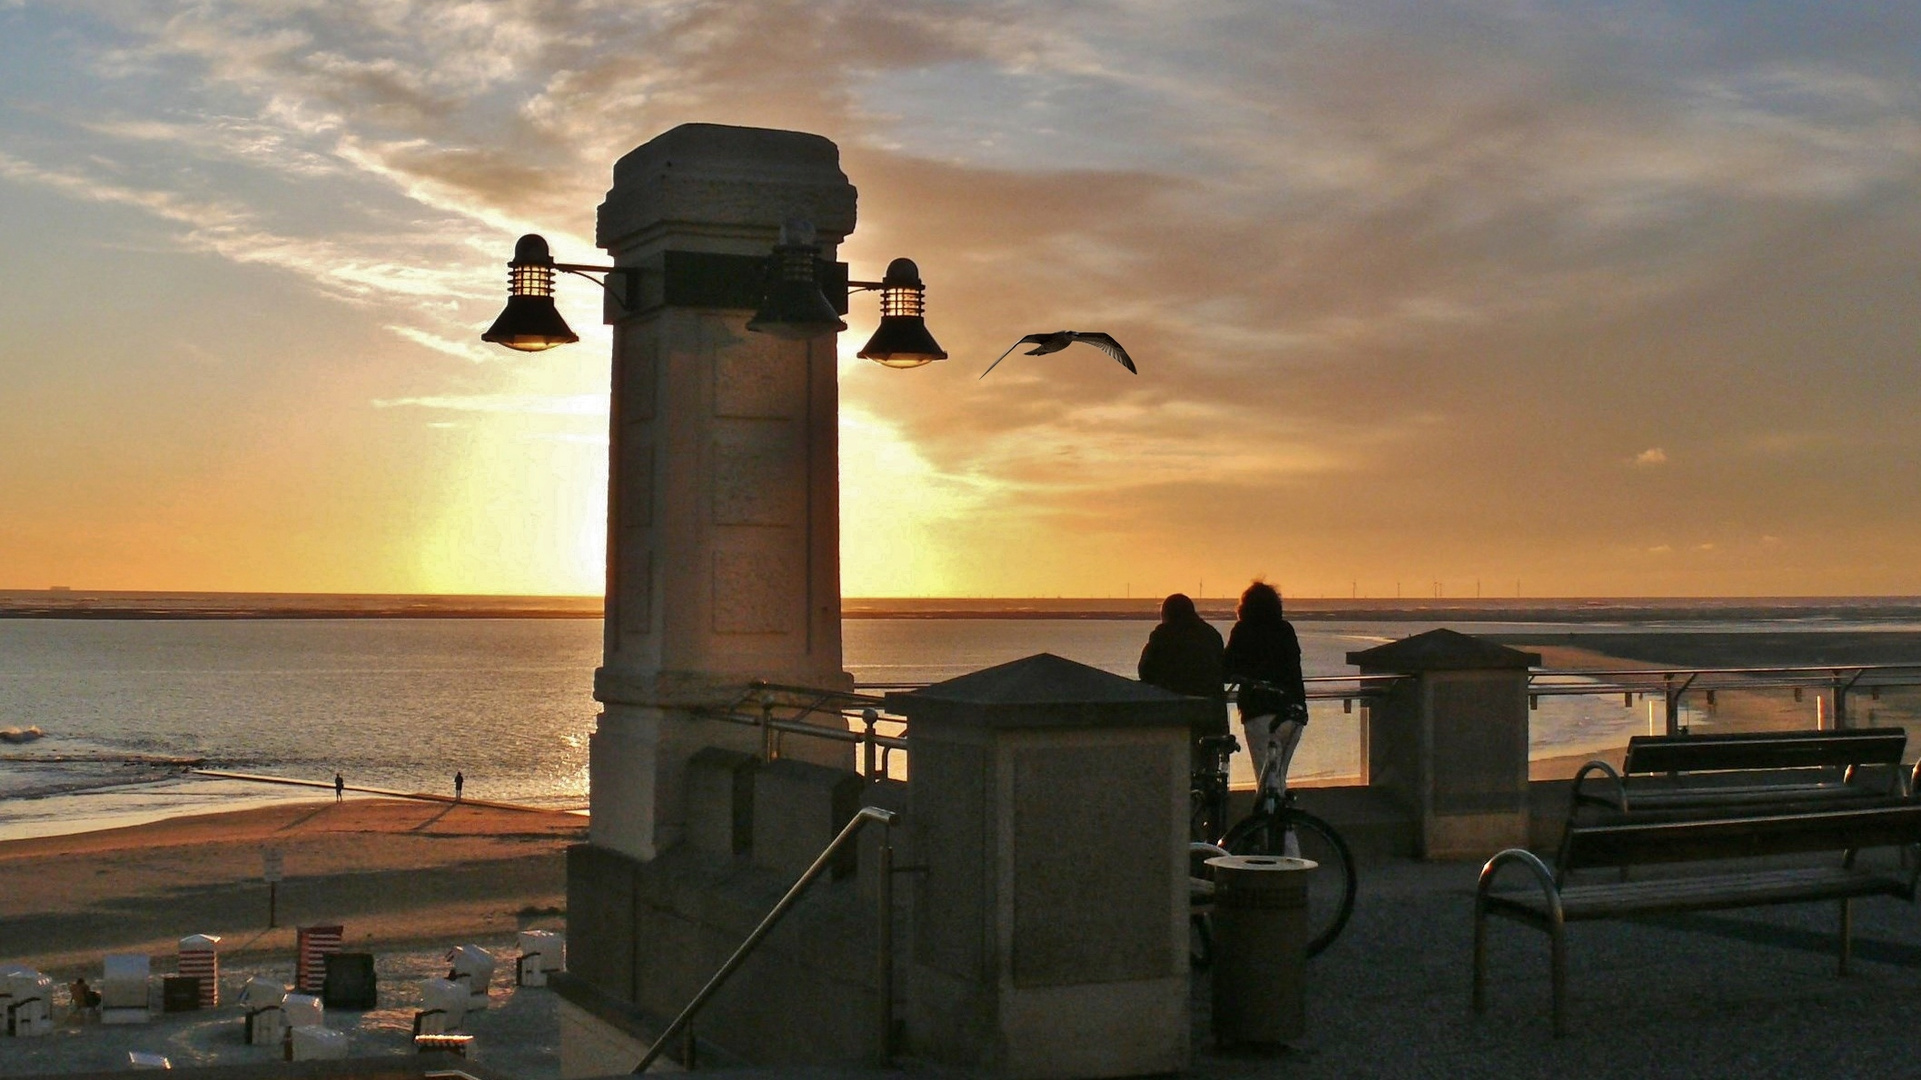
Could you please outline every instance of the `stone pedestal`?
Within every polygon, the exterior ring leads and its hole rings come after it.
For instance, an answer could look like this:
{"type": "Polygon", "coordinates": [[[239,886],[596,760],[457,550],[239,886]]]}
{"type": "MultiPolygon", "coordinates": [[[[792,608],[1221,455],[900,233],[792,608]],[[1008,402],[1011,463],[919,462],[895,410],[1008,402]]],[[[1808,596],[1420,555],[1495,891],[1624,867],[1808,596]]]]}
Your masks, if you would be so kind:
{"type": "MultiPolygon", "coordinates": [[[[841,659],[838,560],[837,384],[834,339],[783,340],[745,330],[765,285],[759,266],[790,218],[811,221],[827,261],[855,223],[856,191],[840,170],[836,145],[813,134],[690,123],[671,130],[621,158],[599,216],[598,241],[620,266],[640,272],[639,309],[607,308],[614,330],[605,652],[594,690],[605,706],[590,748],[592,843],[646,861],[681,838],[687,762],[705,746],[753,751],[752,730],[695,718],[695,710],[730,703],[750,679],[819,687],[849,686],[841,659]]],[[[837,743],[789,739],[789,756],[845,765],[851,752],[837,743]]]]}
{"type": "Polygon", "coordinates": [[[1370,707],[1366,746],[1370,786],[1390,792],[1415,815],[1419,853],[1427,859],[1484,858],[1503,848],[1527,845],[1529,746],[1527,687],[1528,667],[1540,664],[1540,655],[1522,652],[1446,629],[1439,629],[1346,656],[1365,675],[1397,674],[1408,675],[1370,707]]]}
{"type": "Polygon", "coordinates": [[[1189,1062],[1187,836],[1190,725],[1219,706],[1173,694],[1054,656],[1043,654],[888,698],[889,708],[910,718],[910,811],[917,860],[929,869],[916,890],[907,1035],[912,1053],[1017,1078],[1126,1076],[1180,1071],[1189,1062]]]}

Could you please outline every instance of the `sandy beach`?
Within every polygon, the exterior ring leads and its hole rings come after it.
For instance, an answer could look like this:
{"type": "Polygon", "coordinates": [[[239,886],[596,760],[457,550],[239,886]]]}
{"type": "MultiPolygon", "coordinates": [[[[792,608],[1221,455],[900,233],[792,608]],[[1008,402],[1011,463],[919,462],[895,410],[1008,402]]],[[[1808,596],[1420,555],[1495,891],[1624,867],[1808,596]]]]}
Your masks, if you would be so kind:
{"type": "Polygon", "coordinates": [[[181,936],[200,932],[222,936],[222,957],[292,953],[295,925],[337,921],[345,926],[345,947],[374,949],[501,934],[564,922],[564,847],[585,839],[586,820],[581,816],[446,803],[351,797],[181,818],[121,829],[0,843],[0,963],[26,963],[63,979],[97,972],[104,951],[143,951],[170,958],[181,936]],[[262,852],[269,847],[282,852],[285,878],[278,887],[276,929],[269,929],[262,852]]]}
{"type": "MultiPolygon", "coordinates": [[[[355,1056],[411,1053],[410,1027],[421,980],[445,973],[445,951],[454,944],[478,943],[497,957],[492,1008],[468,1020],[476,1058],[517,1077],[537,1079],[555,1074],[558,1031],[551,994],[513,988],[514,934],[521,929],[565,929],[565,847],[585,838],[585,817],[462,803],[352,797],[178,818],[133,827],[0,843],[0,965],[26,963],[55,977],[59,1017],[66,1017],[64,984],[78,974],[97,979],[107,952],[143,952],[152,956],[155,975],[175,970],[178,938],[195,932],[219,935],[222,977],[228,996],[250,973],[292,982],[296,926],[326,922],[344,925],[344,949],[375,953],[381,1005],[370,1011],[328,1010],[327,1025],[348,1035],[355,1056]],[[285,876],[278,889],[276,928],[269,929],[262,851],[281,851],[285,876]]],[[[274,1060],[276,1051],[242,1042],[242,1009],[225,999],[217,1011],[158,1015],[148,1025],[110,1026],[64,1022],[52,1037],[14,1041],[0,1057],[0,1076],[125,1067],[129,1050],[165,1053],[178,1066],[274,1060]]]]}

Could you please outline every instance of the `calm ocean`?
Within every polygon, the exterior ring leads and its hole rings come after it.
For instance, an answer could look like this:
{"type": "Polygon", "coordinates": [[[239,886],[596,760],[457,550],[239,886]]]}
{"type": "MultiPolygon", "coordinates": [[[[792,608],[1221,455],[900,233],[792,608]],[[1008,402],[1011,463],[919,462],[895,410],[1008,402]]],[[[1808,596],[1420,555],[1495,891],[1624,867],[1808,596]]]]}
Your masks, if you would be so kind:
{"type": "MultiPolygon", "coordinates": [[[[587,788],[586,743],[597,709],[590,686],[600,650],[600,621],[590,619],[66,620],[0,619],[0,728],[38,726],[47,736],[29,744],[0,746],[0,838],[61,833],[163,816],[317,795],[315,791],[184,776],[176,758],[204,759],[207,768],[326,781],[338,770],[354,785],[451,793],[451,776],[461,770],[469,797],[565,807],[584,805],[587,788]]],[[[1044,650],[1129,676],[1151,623],[1138,620],[964,619],[849,619],[844,624],[846,665],[863,684],[933,682],[1044,650]]],[[[1532,721],[1537,757],[1610,747],[1647,724],[1646,710],[1598,697],[1547,699],[1532,721]]],[[[1352,675],[1345,653],[1429,629],[1431,622],[1298,622],[1309,675],[1352,675]]],[[[1342,777],[1358,772],[1358,718],[1335,701],[1319,703],[1294,769],[1299,779],[1342,777]]],[[[1453,623],[1459,629],[1492,634],[1576,628],[1557,623],[1453,623]]],[[[1766,630],[1779,623],[1689,622],[1689,630],[1766,630]]],[[[1823,622],[1821,629],[1886,629],[1885,623],[1823,622]]],[[[1587,623],[1581,629],[1637,630],[1659,627],[1587,623]]]]}

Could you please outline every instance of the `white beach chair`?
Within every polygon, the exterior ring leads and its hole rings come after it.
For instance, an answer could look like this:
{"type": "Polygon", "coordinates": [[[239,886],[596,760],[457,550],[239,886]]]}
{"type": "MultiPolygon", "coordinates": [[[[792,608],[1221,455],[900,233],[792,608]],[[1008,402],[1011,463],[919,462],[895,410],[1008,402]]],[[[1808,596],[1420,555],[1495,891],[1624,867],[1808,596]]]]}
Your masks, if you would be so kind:
{"type": "Polygon", "coordinates": [[[281,1007],[285,1014],[287,1026],[294,1029],[324,1024],[324,1006],[320,997],[307,994],[287,994],[283,1001],[281,1007]]]}
{"type": "Polygon", "coordinates": [[[0,1034],[18,1037],[45,1036],[53,1031],[53,998],[54,988],[52,979],[38,971],[27,967],[13,967],[0,972],[0,1034]]]}
{"type": "Polygon", "coordinates": [[[463,1026],[470,996],[467,984],[447,979],[426,979],[421,985],[421,1004],[414,1021],[414,1034],[442,1034],[456,1030],[463,1026]]]}
{"type": "Polygon", "coordinates": [[[345,1032],[334,1030],[318,1024],[297,1026],[290,1030],[288,1045],[288,1061],[341,1059],[347,1056],[349,1037],[345,1032]]]}
{"type": "Polygon", "coordinates": [[[290,989],[279,981],[260,976],[253,976],[248,979],[239,992],[238,1001],[247,1011],[245,1017],[245,1038],[249,1045],[278,1045],[283,1042],[286,1025],[286,1015],[282,1007],[290,989]]]}
{"type": "Polygon", "coordinates": [[[470,998],[469,1010],[486,1009],[490,1003],[489,990],[496,963],[491,954],[477,945],[460,945],[451,950],[446,956],[452,967],[448,979],[466,984],[470,998]]]}
{"type": "Polygon", "coordinates": [[[518,933],[519,956],[516,962],[516,983],[521,986],[542,987],[547,984],[547,976],[565,969],[565,936],[559,932],[543,930],[526,930],[518,933]]]}
{"type": "Polygon", "coordinates": [[[105,1024],[148,1023],[151,1018],[149,991],[151,969],[150,958],[144,954],[109,954],[103,960],[103,977],[98,988],[101,998],[101,1021],[105,1024]]]}

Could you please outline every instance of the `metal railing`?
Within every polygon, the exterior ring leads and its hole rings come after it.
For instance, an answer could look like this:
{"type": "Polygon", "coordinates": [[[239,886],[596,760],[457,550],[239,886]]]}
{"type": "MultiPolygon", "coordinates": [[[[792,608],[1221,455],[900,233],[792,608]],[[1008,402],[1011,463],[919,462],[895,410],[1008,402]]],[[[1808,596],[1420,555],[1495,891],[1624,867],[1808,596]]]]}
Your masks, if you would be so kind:
{"type": "Polygon", "coordinates": [[[1838,728],[1850,726],[1849,698],[1857,691],[1864,691],[1877,700],[1882,689],[1921,686],[1921,662],[1909,664],[1603,669],[1536,669],[1529,675],[1530,708],[1537,708],[1542,697],[1621,694],[1624,707],[1631,708],[1637,699],[1659,696],[1663,703],[1666,734],[1679,734],[1683,729],[1683,703],[1689,693],[1699,693],[1711,709],[1718,691],[1791,690],[1798,702],[1809,689],[1825,696],[1826,710],[1817,709],[1817,725],[1838,728]]]}
{"type": "MultiPolygon", "coordinates": [[[[1816,727],[1846,727],[1853,721],[1851,701],[1864,692],[1877,699],[1884,688],[1921,687],[1921,661],[1899,664],[1573,669],[1533,669],[1528,676],[1529,708],[1538,708],[1543,698],[1620,696],[1628,709],[1641,700],[1660,700],[1668,734],[1687,730],[1687,702],[1700,699],[1713,709],[1717,693],[1792,689],[1798,702],[1809,691],[1822,696],[1815,720],[1816,727]]],[[[760,729],[760,757],[777,761],[785,735],[800,735],[858,746],[858,769],[871,778],[887,777],[907,748],[904,718],[884,711],[884,692],[919,689],[924,683],[857,684],[853,690],[833,690],[757,681],[748,685],[729,706],[699,710],[699,715],[760,729]],[[819,721],[829,714],[839,721],[831,725],[819,721]]],[[[1364,709],[1384,698],[1404,674],[1310,676],[1304,681],[1309,702],[1342,702],[1342,712],[1352,714],[1357,703],[1364,709]]],[[[1363,744],[1361,768],[1365,771],[1365,723],[1355,735],[1363,744]]]]}
{"type": "Polygon", "coordinates": [[[682,1066],[690,1071],[696,1066],[692,1022],[697,1014],[753,952],[839,853],[870,821],[880,824],[883,830],[877,862],[877,1034],[876,1065],[888,1065],[892,1055],[893,1003],[893,851],[890,832],[897,819],[896,813],[870,806],[862,808],[836,835],[713,976],[659,1036],[631,1073],[644,1073],[677,1037],[683,1037],[682,1066]]]}
{"type": "Polygon", "coordinates": [[[766,762],[780,759],[783,735],[794,734],[860,746],[864,774],[870,777],[886,776],[893,752],[907,749],[905,737],[880,733],[878,725],[888,722],[905,725],[902,717],[883,718],[881,696],[871,693],[797,686],[754,680],[727,706],[694,709],[695,716],[754,727],[760,730],[760,758],[766,762]],[[809,716],[835,715],[842,722],[839,727],[807,722],[809,716]]]}

